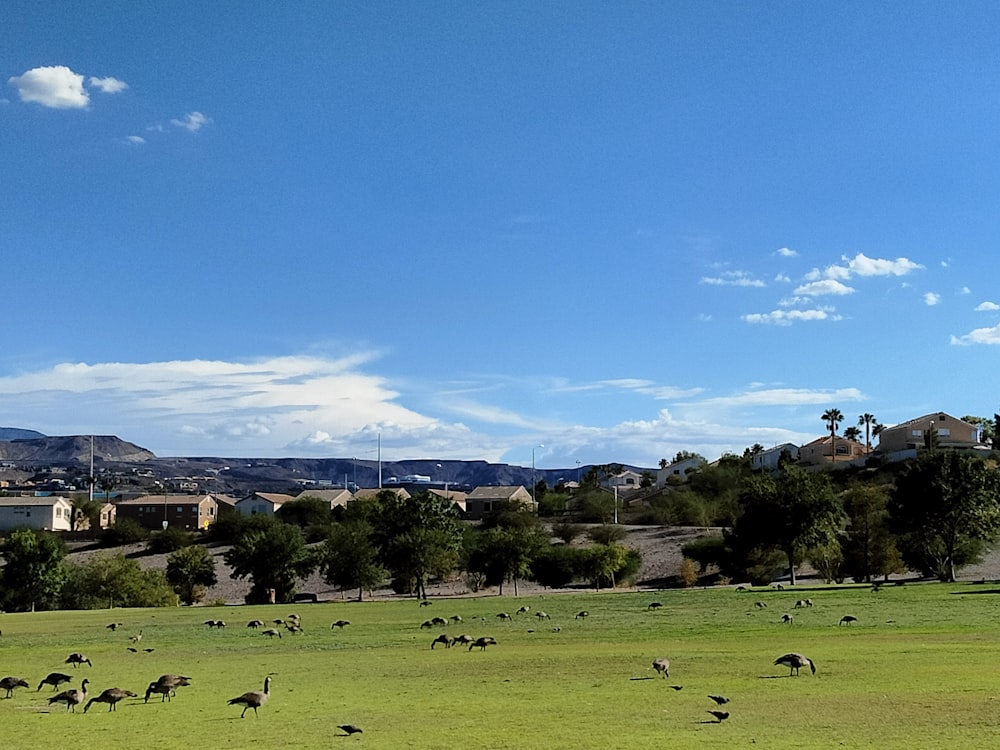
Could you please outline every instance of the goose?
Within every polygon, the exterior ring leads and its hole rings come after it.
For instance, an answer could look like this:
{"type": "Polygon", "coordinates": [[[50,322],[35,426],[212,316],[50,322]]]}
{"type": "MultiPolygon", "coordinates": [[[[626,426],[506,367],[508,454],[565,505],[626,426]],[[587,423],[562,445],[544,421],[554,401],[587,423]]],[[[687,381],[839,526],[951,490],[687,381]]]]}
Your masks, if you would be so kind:
{"type": "Polygon", "coordinates": [[[89,700],[84,707],[84,714],[88,711],[91,705],[96,702],[100,702],[109,704],[109,711],[116,711],[116,704],[127,697],[136,697],[136,693],[115,687],[106,689],[99,695],[89,700]]]}
{"type": "Polygon", "coordinates": [[[24,679],[11,676],[7,676],[0,680],[0,689],[6,690],[6,698],[11,698],[14,689],[21,687],[26,688],[30,686],[28,684],[24,679]]]}
{"type": "Polygon", "coordinates": [[[73,688],[59,693],[48,700],[49,704],[58,703],[65,703],[68,712],[71,708],[75,712],[76,706],[86,700],[87,694],[86,688],[90,681],[86,678],[82,681],[80,689],[73,688]]]}
{"type": "Polygon", "coordinates": [[[723,705],[731,701],[728,697],[717,695],[709,695],[708,698],[715,702],[718,705],[723,705]]]}
{"type": "Polygon", "coordinates": [[[72,677],[63,673],[53,672],[46,676],[40,683],[36,691],[40,691],[42,687],[47,684],[53,686],[53,690],[56,690],[60,684],[70,682],[72,677]]]}
{"type": "Polygon", "coordinates": [[[64,663],[70,663],[77,667],[81,664],[85,663],[92,667],[91,661],[84,653],[74,652],[68,656],[64,663]]]}
{"type": "Polygon", "coordinates": [[[662,678],[667,678],[669,675],[670,660],[666,658],[662,657],[653,660],[652,665],[655,671],[661,674],[662,678]]]}
{"type": "Polygon", "coordinates": [[[775,660],[774,664],[788,667],[790,670],[790,677],[793,673],[798,675],[801,668],[808,665],[814,675],[817,669],[811,659],[795,652],[783,655],[775,660]]]}
{"type": "Polygon", "coordinates": [[[248,709],[252,708],[257,716],[257,709],[266,703],[269,697],[269,688],[271,680],[271,675],[265,677],[263,691],[250,691],[228,701],[228,705],[243,705],[243,711],[240,718],[243,718],[248,709]]]}
{"type": "Polygon", "coordinates": [[[729,718],[730,714],[729,712],[720,711],[716,710],[711,710],[707,712],[715,717],[718,723],[720,723],[729,718]]]}
{"type": "Polygon", "coordinates": [[[351,724],[345,724],[343,725],[338,725],[338,728],[344,731],[348,735],[352,735],[356,733],[362,733],[363,731],[361,728],[351,724]]]}

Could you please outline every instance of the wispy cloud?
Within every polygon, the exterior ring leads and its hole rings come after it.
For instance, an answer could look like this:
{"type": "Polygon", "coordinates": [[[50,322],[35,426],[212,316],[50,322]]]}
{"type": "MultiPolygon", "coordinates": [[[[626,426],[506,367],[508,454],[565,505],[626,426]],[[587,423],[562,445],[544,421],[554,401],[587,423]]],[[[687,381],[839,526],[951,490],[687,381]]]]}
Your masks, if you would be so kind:
{"type": "Polygon", "coordinates": [[[777,249],[776,254],[782,257],[796,257],[800,254],[798,252],[792,249],[785,247],[777,249]]]}
{"type": "Polygon", "coordinates": [[[951,336],[950,341],[952,345],[1000,344],[1000,324],[992,327],[979,328],[961,336],[951,336]]]}
{"type": "Polygon", "coordinates": [[[929,306],[935,306],[939,304],[941,300],[940,294],[933,292],[926,292],[923,296],[924,303],[929,306]]]}
{"type": "Polygon", "coordinates": [[[984,311],[995,311],[1000,310],[1000,305],[991,301],[984,301],[975,307],[975,311],[983,312],[984,311]]]}
{"type": "Polygon", "coordinates": [[[830,265],[825,270],[814,269],[805,276],[807,280],[829,279],[846,280],[856,276],[862,277],[885,276],[902,276],[925,267],[902,256],[894,260],[870,258],[859,252],[853,259],[842,255],[843,265],[830,265]]]}
{"type": "Polygon", "coordinates": [[[113,77],[109,77],[99,78],[92,76],[88,80],[90,86],[106,94],[113,94],[122,92],[128,88],[128,84],[121,80],[113,77]]]}
{"type": "Polygon", "coordinates": [[[834,279],[826,279],[824,280],[813,281],[798,287],[792,292],[796,295],[801,295],[810,297],[828,295],[846,295],[854,293],[857,290],[834,279]]]}
{"type": "Polygon", "coordinates": [[[140,136],[134,135],[130,135],[125,138],[125,142],[130,145],[141,145],[146,144],[146,140],[140,136]]]}
{"type": "Polygon", "coordinates": [[[699,282],[703,284],[725,286],[750,287],[760,288],[766,286],[764,281],[753,278],[747,271],[726,271],[721,276],[711,277],[702,277],[699,282]]]}
{"type": "Polygon", "coordinates": [[[815,308],[806,310],[786,310],[780,309],[765,313],[754,313],[741,316],[742,320],[748,323],[787,326],[797,322],[823,320],[840,320],[841,316],[833,314],[833,308],[815,308]]]}
{"type": "Polygon", "coordinates": [[[180,119],[171,119],[171,124],[177,127],[185,129],[192,133],[197,132],[205,126],[212,123],[212,119],[197,111],[192,111],[180,119]]]}
{"type": "Polygon", "coordinates": [[[801,406],[863,401],[865,397],[861,390],[853,387],[834,389],[776,388],[755,388],[726,396],[716,397],[704,400],[702,404],[731,407],[754,406],[801,406]]]}

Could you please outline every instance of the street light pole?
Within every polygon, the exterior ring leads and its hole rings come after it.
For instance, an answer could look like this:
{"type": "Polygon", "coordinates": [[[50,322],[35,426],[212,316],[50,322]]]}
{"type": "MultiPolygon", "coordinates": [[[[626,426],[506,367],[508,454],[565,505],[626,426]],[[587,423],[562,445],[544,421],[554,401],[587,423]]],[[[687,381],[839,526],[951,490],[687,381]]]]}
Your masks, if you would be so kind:
{"type": "Polygon", "coordinates": [[[531,495],[533,506],[537,508],[536,491],[535,458],[535,448],[544,448],[544,445],[540,444],[537,446],[533,446],[531,453],[531,475],[532,479],[531,486],[531,495]]]}

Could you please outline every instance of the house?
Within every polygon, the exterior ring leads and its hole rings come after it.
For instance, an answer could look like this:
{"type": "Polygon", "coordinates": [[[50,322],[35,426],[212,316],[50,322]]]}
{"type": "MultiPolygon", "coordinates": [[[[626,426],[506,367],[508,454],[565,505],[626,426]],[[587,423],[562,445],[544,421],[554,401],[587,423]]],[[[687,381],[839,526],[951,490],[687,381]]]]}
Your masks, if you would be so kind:
{"type": "Polygon", "coordinates": [[[889,456],[904,457],[907,452],[914,456],[918,450],[930,447],[930,437],[933,433],[933,447],[945,449],[983,449],[987,447],[982,442],[979,427],[943,412],[936,412],[912,419],[890,427],[884,427],[879,434],[878,453],[889,456]]]}
{"type": "Polygon", "coordinates": [[[502,507],[508,506],[518,506],[525,510],[536,512],[537,506],[532,497],[530,492],[522,486],[487,486],[476,488],[466,495],[465,519],[477,520],[502,507]]]}
{"type": "Polygon", "coordinates": [[[337,507],[346,507],[347,503],[355,499],[353,494],[349,490],[340,488],[334,489],[309,489],[302,492],[296,499],[315,498],[328,502],[331,510],[337,507]]]}
{"type": "Polygon", "coordinates": [[[467,506],[467,493],[459,491],[448,490],[430,489],[427,491],[431,495],[448,501],[459,510],[460,513],[465,514],[467,506]]]}
{"type": "Polygon", "coordinates": [[[235,502],[236,511],[245,515],[254,515],[261,514],[272,515],[280,509],[281,505],[294,499],[293,496],[281,493],[273,493],[255,492],[235,502]]]}
{"type": "Polygon", "coordinates": [[[656,485],[659,489],[669,484],[674,484],[686,482],[690,474],[700,469],[706,465],[706,461],[700,457],[690,457],[672,463],[664,467],[657,470],[656,485]]]}
{"type": "Polygon", "coordinates": [[[751,468],[755,471],[777,471],[782,455],[787,453],[792,462],[798,462],[800,455],[799,447],[791,443],[783,443],[751,455],[751,468]]]}
{"type": "Polygon", "coordinates": [[[22,496],[0,497],[0,531],[7,531],[24,528],[55,531],[70,531],[72,527],[73,505],[66,497],[52,495],[50,496],[22,496]]]}
{"type": "Polygon", "coordinates": [[[391,488],[362,488],[355,491],[354,496],[355,500],[371,500],[376,498],[381,492],[392,492],[400,498],[405,500],[411,497],[410,493],[405,488],[399,487],[391,488]]]}
{"type": "Polygon", "coordinates": [[[218,503],[213,495],[187,495],[168,494],[164,495],[146,495],[131,499],[119,501],[116,505],[116,519],[128,519],[136,522],[147,529],[154,530],[165,529],[169,527],[191,530],[205,529],[216,521],[218,516],[218,503]]]}
{"type": "Polygon", "coordinates": [[[807,467],[828,466],[835,469],[838,464],[845,467],[864,461],[866,457],[866,450],[864,444],[841,436],[826,435],[800,447],[798,452],[799,458],[798,465],[807,467]]]}
{"type": "Polygon", "coordinates": [[[630,469],[626,469],[618,474],[609,477],[602,481],[601,485],[608,488],[612,488],[617,487],[621,490],[630,490],[639,488],[643,478],[640,473],[630,469]]]}

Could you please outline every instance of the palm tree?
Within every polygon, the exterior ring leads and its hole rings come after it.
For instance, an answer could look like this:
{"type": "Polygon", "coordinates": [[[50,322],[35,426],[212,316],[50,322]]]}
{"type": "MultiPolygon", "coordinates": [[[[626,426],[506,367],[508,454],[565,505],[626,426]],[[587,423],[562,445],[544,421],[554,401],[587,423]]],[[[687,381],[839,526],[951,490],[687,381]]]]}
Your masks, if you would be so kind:
{"type": "Polygon", "coordinates": [[[871,452],[871,443],[870,441],[872,434],[878,435],[878,433],[872,431],[879,426],[875,416],[870,413],[865,413],[859,416],[858,423],[859,426],[864,426],[866,439],[866,452],[871,452]]]}
{"type": "Polygon", "coordinates": [[[854,426],[849,427],[845,428],[843,436],[845,438],[854,441],[858,441],[861,435],[861,431],[858,427],[854,426]]]}
{"type": "Polygon", "coordinates": [[[842,412],[836,408],[831,408],[824,412],[821,419],[825,421],[830,429],[831,437],[831,442],[832,460],[836,461],[836,450],[835,441],[837,428],[844,418],[842,412]]]}

